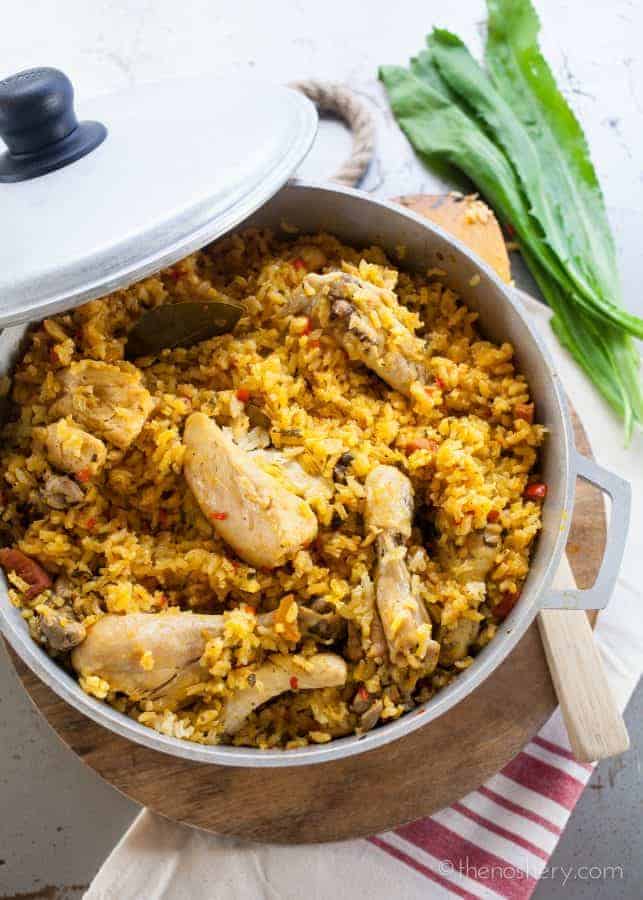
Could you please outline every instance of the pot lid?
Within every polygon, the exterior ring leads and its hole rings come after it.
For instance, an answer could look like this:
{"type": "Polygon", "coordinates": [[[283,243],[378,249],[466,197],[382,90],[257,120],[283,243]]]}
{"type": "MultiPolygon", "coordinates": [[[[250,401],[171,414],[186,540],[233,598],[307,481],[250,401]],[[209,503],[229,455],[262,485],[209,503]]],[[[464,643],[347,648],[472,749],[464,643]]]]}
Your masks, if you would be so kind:
{"type": "Polygon", "coordinates": [[[73,90],[66,76],[54,69],[35,69],[0,81],[0,132],[9,150],[0,156],[0,326],[45,317],[127,285],[174,262],[232,229],[268,200],[293,173],[310,148],[318,126],[315,108],[303,95],[285,87],[247,80],[223,81],[213,76],[146,85],[79,103],[80,125],[72,107],[73,90]]]}

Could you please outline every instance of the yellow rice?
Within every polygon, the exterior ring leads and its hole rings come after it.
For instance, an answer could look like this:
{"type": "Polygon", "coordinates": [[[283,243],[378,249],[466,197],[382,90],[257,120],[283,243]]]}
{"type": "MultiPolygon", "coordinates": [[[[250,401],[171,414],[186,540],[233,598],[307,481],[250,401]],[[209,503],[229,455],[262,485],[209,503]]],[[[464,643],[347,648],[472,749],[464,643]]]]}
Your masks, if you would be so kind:
{"type": "MultiPolygon", "coordinates": [[[[226,239],[137,284],[33,327],[12,381],[13,414],[4,429],[0,457],[1,545],[14,546],[40,563],[53,578],[64,573],[72,589],[74,614],[88,626],[104,613],[153,612],[163,610],[228,611],[224,636],[210,641],[204,656],[204,682],[193,689],[193,704],[185,710],[157,710],[144,702],[133,704],[96,676],[81,680],[82,688],[163,733],[209,744],[220,739],[222,704],[244,675],[271,651],[299,653],[302,664],[318,648],[311,639],[296,646],[285,638],[257,636],[255,611],[274,610],[286,594],[301,604],[322,597],[367,634],[372,609],[365,599],[374,571],[374,546],[363,525],[364,478],[380,462],[400,467],[412,479],[417,505],[426,506],[435,533],[432,545],[415,528],[408,554],[415,590],[427,607],[435,628],[467,617],[482,621],[476,650],[492,639],[498,623],[493,608],[519,593],[529,567],[530,548],[540,526],[540,505],[523,497],[545,430],[529,421],[530,392],[524,377],[515,370],[511,345],[486,342],[476,330],[476,316],[434,276],[400,272],[376,246],[356,251],[325,234],[281,240],[266,232],[249,231],[226,239]],[[327,479],[333,491],[311,502],[320,524],[319,539],[287,565],[272,571],[259,571],[240,560],[215,535],[184,481],[182,431],[187,415],[200,410],[241,435],[249,426],[240,391],[258,402],[270,417],[272,445],[293,456],[308,473],[327,479]],[[233,333],[135,362],[156,403],[140,435],[126,451],[109,445],[105,465],[84,484],[85,502],[62,511],[43,507],[39,487],[54,470],[44,444],[44,428],[60,419],[51,412],[60,395],[56,374],[77,360],[101,360],[133,372],[123,353],[126,334],[145,309],[186,299],[216,299],[221,293],[244,302],[247,312],[233,333]],[[310,328],[305,318],[276,316],[306,273],[343,267],[376,284],[395,288],[400,304],[395,313],[409,329],[428,340],[434,385],[407,400],[349,359],[330,337],[310,328]],[[502,538],[483,601],[465,587],[467,562],[462,542],[493,520],[502,538]],[[335,463],[348,451],[354,459],[346,484],[332,481],[335,463]]],[[[400,716],[411,705],[429,698],[473,661],[470,656],[400,691],[406,677],[387,663],[350,662],[347,687],[286,693],[252,715],[234,742],[258,747],[298,746],[354,731],[358,721],[349,704],[358,683],[383,701],[382,723],[400,716]]],[[[12,575],[10,597],[33,622],[37,605],[61,606],[53,588],[26,603],[24,582],[12,575]]],[[[58,425],[68,453],[78,452],[73,420],[58,425]]]]}

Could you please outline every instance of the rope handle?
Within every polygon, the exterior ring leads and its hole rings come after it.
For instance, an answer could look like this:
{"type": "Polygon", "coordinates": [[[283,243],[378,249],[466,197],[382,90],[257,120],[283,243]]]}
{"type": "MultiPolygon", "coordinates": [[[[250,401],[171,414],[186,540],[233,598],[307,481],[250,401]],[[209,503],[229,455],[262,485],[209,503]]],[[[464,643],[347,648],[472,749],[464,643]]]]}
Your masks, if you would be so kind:
{"type": "Polygon", "coordinates": [[[363,101],[347,86],[333,82],[325,82],[309,79],[290,83],[290,87],[299,91],[315,104],[320,113],[333,113],[344,121],[353,135],[353,143],[351,153],[339,170],[330,180],[345,186],[351,187],[357,185],[364,175],[374,155],[375,141],[375,129],[373,116],[363,101]]]}

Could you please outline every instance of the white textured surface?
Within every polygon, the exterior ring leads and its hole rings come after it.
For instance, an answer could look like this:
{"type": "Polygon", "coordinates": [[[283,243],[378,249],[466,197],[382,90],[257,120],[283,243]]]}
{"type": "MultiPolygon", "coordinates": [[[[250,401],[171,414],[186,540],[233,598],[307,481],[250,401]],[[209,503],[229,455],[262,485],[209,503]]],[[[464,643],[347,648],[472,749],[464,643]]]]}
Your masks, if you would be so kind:
{"type": "MultiPolygon", "coordinates": [[[[311,76],[345,81],[365,96],[377,115],[379,155],[362,186],[383,196],[434,189],[438,182],[418,164],[391,119],[375,75],[378,63],[404,63],[419,47],[433,23],[449,27],[477,47],[485,13],[483,0],[459,0],[458,4],[422,0],[353,2],[294,0],[181,0],[90,0],[24,0],[4,8],[0,33],[0,76],[35,65],[57,65],[69,74],[81,94],[89,95],[175,75],[239,72],[277,81],[311,76]]],[[[66,753],[35,712],[19,687],[2,651],[0,655],[0,862],[0,897],[56,886],[69,886],[60,894],[49,892],[42,897],[76,897],[89,879],[137,809],[66,753]]],[[[583,122],[603,185],[617,236],[628,305],[643,315],[643,292],[639,289],[643,216],[643,56],[640,51],[643,9],[636,0],[536,0],[545,26],[543,46],[565,91],[583,122]]],[[[641,791],[636,747],[619,762],[602,766],[578,807],[553,863],[624,865],[627,874],[624,882],[592,883],[550,881],[539,886],[540,896],[634,898],[641,859],[640,815],[641,791]]],[[[348,149],[349,139],[339,127],[323,127],[319,142],[301,173],[319,179],[332,171],[348,149]]],[[[634,528],[624,578],[637,586],[643,554],[643,528],[634,528]]],[[[601,456],[603,463],[618,466],[623,454],[616,434],[601,456]]],[[[633,737],[641,725],[640,700],[628,718],[633,737]]]]}

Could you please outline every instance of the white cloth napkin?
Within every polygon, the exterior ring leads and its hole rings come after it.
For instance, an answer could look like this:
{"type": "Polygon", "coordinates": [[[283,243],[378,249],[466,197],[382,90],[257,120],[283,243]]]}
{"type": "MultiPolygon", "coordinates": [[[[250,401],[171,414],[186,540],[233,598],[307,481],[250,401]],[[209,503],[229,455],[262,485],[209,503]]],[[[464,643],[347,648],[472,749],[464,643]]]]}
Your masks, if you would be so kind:
{"type": "MultiPolygon", "coordinates": [[[[593,769],[573,761],[561,717],[557,711],[542,731],[502,772],[450,808],[431,817],[371,839],[321,845],[282,846],[239,841],[184,827],[144,809],[108,858],[85,895],[85,900],[132,900],[166,898],[173,900],[250,900],[255,897],[270,900],[328,900],[350,896],[352,900],[403,897],[411,900],[441,897],[527,898],[532,892],[593,769]]],[[[548,344],[568,392],[587,429],[596,459],[633,483],[633,518],[628,546],[618,585],[607,609],[599,617],[596,635],[614,695],[623,709],[643,671],[643,618],[640,614],[642,594],[636,575],[643,552],[643,437],[638,433],[632,447],[624,448],[621,426],[550,332],[547,309],[534,301],[527,301],[532,320],[548,344]]]]}

